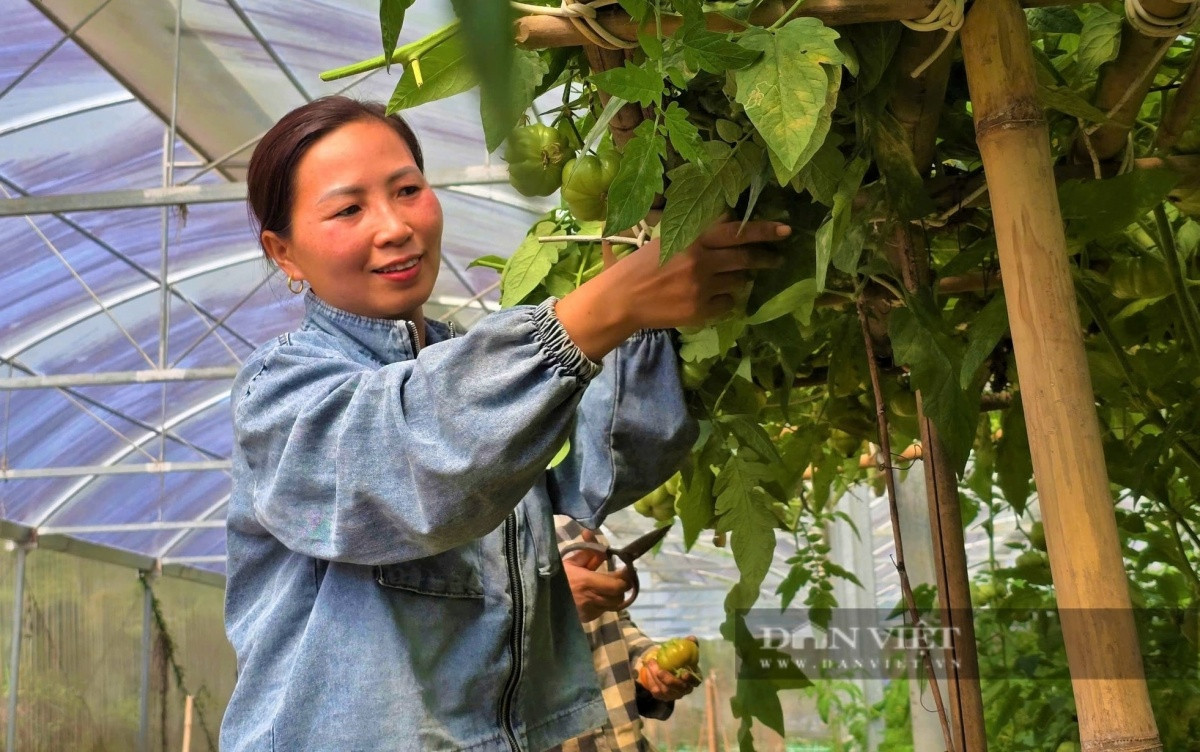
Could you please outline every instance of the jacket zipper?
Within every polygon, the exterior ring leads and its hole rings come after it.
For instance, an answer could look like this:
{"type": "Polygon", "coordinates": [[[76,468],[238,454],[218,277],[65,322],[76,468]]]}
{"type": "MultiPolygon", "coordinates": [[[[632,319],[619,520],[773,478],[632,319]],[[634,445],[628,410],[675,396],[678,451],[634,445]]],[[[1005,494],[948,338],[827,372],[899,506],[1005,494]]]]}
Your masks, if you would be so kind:
{"type": "Polygon", "coordinates": [[[420,345],[418,337],[418,332],[415,323],[407,319],[404,322],[409,333],[414,357],[420,352],[420,345]]]}
{"type": "Polygon", "coordinates": [[[517,543],[516,514],[514,510],[505,521],[505,554],[513,606],[513,625],[509,645],[512,664],[512,670],[501,697],[499,711],[501,724],[510,748],[515,752],[520,752],[520,747],[511,718],[513,701],[521,679],[523,656],[524,593],[517,554],[517,543]]]}

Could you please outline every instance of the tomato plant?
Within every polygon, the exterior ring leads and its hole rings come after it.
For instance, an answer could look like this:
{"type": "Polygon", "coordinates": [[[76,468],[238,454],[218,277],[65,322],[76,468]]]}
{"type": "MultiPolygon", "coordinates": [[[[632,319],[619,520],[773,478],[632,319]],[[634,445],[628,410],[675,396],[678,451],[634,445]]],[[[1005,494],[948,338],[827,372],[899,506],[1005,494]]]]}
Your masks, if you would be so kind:
{"type": "MultiPolygon", "coordinates": [[[[750,293],[731,315],[679,335],[682,378],[703,436],[672,490],[657,492],[638,509],[657,519],[678,515],[689,547],[708,529],[728,538],[742,577],[727,595],[727,637],[736,632],[738,612],[755,605],[781,533],[802,542],[776,595],[783,606],[801,599],[815,622],[827,624],[833,605],[831,578],[854,579],[831,563],[823,527],[844,515],[838,502],[846,488],[879,477],[858,456],[876,436],[875,405],[855,303],[869,304],[877,329],[872,333],[896,452],[916,437],[915,392],[961,479],[966,523],[1010,510],[1026,519],[1036,510],[1022,401],[997,262],[996,227],[982,192],[981,162],[963,66],[952,64],[928,162],[918,163],[896,98],[903,82],[896,58],[906,32],[897,21],[828,28],[815,18],[785,15],[763,25],[747,20],[760,3],[687,0],[621,0],[643,31],[624,65],[595,72],[579,48],[511,52],[512,89],[528,105],[546,91],[561,91],[561,104],[534,113],[579,156],[562,194],[567,204],[540,217],[521,246],[500,262],[503,306],[534,302],[568,292],[603,268],[593,238],[626,230],[644,219],[662,196],[658,235],[665,258],[682,250],[721,213],[786,221],[794,232],[782,246],[783,267],[755,278],[750,293]],[[958,284],[907,293],[891,247],[898,227],[917,226],[933,279],[958,284]],[[643,119],[612,143],[610,97],[636,105],[643,119]],[[733,20],[714,32],[703,14],[724,13],[733,20]],[[575,243],[544,243],[540,237],[578,234],[575,243]]],[[[1135,601],[1154,602],[1155,582],[1176,606],[1192,607],[1200,597],[1200,401],[1200,320],[1188,275],[1200,266],[1195,178],[1172,171],[1156,144],[1157,127],[1196,54],[1192,36],[1181,36],[1167,49],[1130,133],[1128,155],[1103,179],[1079,178],[1077,146],[1109,118],[1091,103],[1098,72],[1119,53],[1122,20],[1115,3],[1027,10],[1052,156],[1061,173],[1058,192],[1081,306],[1081,322],[1109,475],[1126,508],[1119,517],[1135,601]]],[[[982,602],[1023,609],[1030,620],[978,629],[993,637],[1019,627],[1014,643],[1065,660],[1051,628],[1034,622],[1041,604],[1052,603],[1043,529],[1031,528],[1012,567],[996,567],[974,590],[982,602]]],[[[1042,692],[1016,682],[995,682],[986,689],[988,713],[1002,707],[1008,718],[988,724],[1010,750],[1054,748],[1036,735],[1052,712],[1056,745],[1077,740],[1067,686],[1042,692]]],[[[1170,687],[1151,686],[1163,739],[1188,739],[1187,700],[1170,687]]],[[[735,699],[745,740],[752,718],[775,726],[779,717],[774,693],[740,687],[735,699]]],[[[1161,630],[1145,650],[1149,666],[1186,648],[1185,630],[1161,630]]],[[[1192,123],[1176,144],[1176,151],[1200,150],[1200,127],[1192,123]]],[[[415,98],[410,84],[400,102],[404,107],[456,92],[444,88],[415,98]]],[[[481,112],[489,143],[510,127],[481,112]]],[[[984,652],[985,660],[1013,661],[1013,652],[984,652]]],[[[530,150],[520,164],[542,165],[530,150]]]]}

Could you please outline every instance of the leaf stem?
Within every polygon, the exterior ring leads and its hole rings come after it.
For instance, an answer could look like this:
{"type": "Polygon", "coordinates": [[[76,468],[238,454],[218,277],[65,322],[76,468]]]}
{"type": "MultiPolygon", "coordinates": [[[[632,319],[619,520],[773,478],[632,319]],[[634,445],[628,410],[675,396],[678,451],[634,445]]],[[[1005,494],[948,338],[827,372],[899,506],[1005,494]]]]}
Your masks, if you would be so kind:
{"type": "MultiPolygon", "coordinates": [[[[457,20],[447,26],[440,29],[421,39],[397,48],[393,52],[390,62],[407,65],[458,33],[459,24],[457,20]]],[[[323,72],[319,76],[322,81],[330,81],[382,68],[389,64],[385,56],[382,55],[323,72]]]]}
{"type": "Polygon", "coordinates": [[[1188,338],[1194,354],[1200,355],[1200,317],[1197,313],[1196,305],[1184,280],[1184,271],[1174,239],[1174,232],[1162,204],[1158,204],[1153,211],[1156,222],[1159,239],[1159,246],[1167,260],[1167,265],[1185,332],[1188,338]]]}
{"type": "MultiPolygon", "coordinates": [[[[919,624],[921,620],[906,568],[900,523],[894,472],[890,465],[891,451],[889,432],[881,380],[869,326],[864,298],[860,295],[856,301],[856,308],[866,351],[869,374],[876,407],[877,425],[879,433],[879,450],[881,457],[889,458],[887,463],[881,463],[884,474],[893,533],[895,556],[894,562],[900,581],[902,593],[913,625],[919,624]]],[[[929,649],[920,630],[918,630],[922,657],[941,725],[946,750],[955,750],[946,712],[933,668],[929,649]]]]}
{"type": "Polygon", "coordinates": [[[790,20],[790,18],[799,8],[803,4],[804,0],[796,0],[784,13],[782,16],[767,28],[768,31],[774,31],[790,20]]]}

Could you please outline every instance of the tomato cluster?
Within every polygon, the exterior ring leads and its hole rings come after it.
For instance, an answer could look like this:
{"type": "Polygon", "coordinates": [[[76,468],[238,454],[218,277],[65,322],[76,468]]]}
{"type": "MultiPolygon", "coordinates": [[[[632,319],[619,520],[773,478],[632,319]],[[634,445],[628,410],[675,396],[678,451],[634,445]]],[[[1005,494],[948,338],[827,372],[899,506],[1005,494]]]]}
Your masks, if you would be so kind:
{"type": "Polygon", "coordinates": [[[595,154],[583,153],[576,155],[571,145],[571,137],[559,130],[542,124],[532,124],[516,128],[508,138],[504,158],[509,165],[509,182],[516,190],[525,196],[548,196],[561,187],[563,199],[576,219],[582,221],[602,220],[606,217],[608,191],[620,167],[621,157],[610,145],[595,154]]]}

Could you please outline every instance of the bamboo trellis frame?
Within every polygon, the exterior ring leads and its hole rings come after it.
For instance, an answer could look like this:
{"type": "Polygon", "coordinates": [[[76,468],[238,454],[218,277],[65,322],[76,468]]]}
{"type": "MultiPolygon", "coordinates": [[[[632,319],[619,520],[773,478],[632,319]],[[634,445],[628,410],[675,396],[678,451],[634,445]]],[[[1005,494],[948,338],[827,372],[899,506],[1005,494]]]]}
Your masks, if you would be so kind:
{"type": "MultiPolygon", "coordinates": [[[[1021,8],[1079,4],[1049,0],[975,0],[961,36],[977,129],[991,200],[1014,345],[1024,389],[1027,426],[1059,607],[1067,610],[1062,617],[1084,752],[1152,752],[1162,749],[1149,702],[1122,561],[1071,277],[1066,260],[1065,235],[1057,198],[1046,123],[1038,101],[1029,33],[1021,8]],[[1086,519],[1093,547],[1072,545],[1066,537],[1070,525],[1086,519]],[[1105,608],[1107,619],[1094,614],[1105,608]]],[[[1126,30],[1118,59],[1106,69],[1097,93],[1097,107],[1113,113],[1113,120],[1095,131],[1083,151],[1096,163],[1120,154],[1129,132],[1120,115],[1129,107],[1136,113],[1153,79],[1144,52],[1157,56],[1166,42],[1126,30]]],[[[865,1],[811,0],[798,11],[832,25],[920,18],[936,5],[928,0],[865,1]]],[[[532,15],[517,20],[516,42],[533,49],[587,44],[566,19],[532,15]]],[[[910,290],[923,284],[922,258],[907,237],[896,236],[894,256],[910,290]]],[[[907,111],[901,106],[898,113],[916,151],[923,153],[932,140],[930,120],[920,107],[907,111]]],[[[636,39],[637,25],[617,10],[601,14],[606,28],[624,39],[636,39]]],[[[786,11],[784,2],[769,2],[760,7],[750,21],[769,25],[786,11]]],[[[626,53],[590,51],[589,60],[597,70],[622,64],[626,53]]],[[[1148,10],[1169,17],[1184,7],[1168,0],[1143,0],[1148,10]]],[[[979,729],[962,727],[955,743],[974,752],[979,729]]],[[[938,573],[950,605],[963,598],[960,585],[938,573]]],[[[1196,106],[1190,88],[1181,92],[1173,106],[1186,116],[1196,106]]],[[[633,106],[613,134],[631,131],[643,115],[633,106]]],[[[709,28],[731,30],[739,27],[715,14],[707,17],[709,28]]],[[[922,430],[925,454],[936,453],[937,435],[922,430]]],[[[928,464],[937,484],[948,478],[935,459],[928,464]]],[[[673,31],[678,21],[664,18],[663,32],[673,31]]],[[[948,511],[931,504],[935,521],[948,511]]],[[[942,540],[942,549],[954,548],[955,540],[942,540]]]]}

